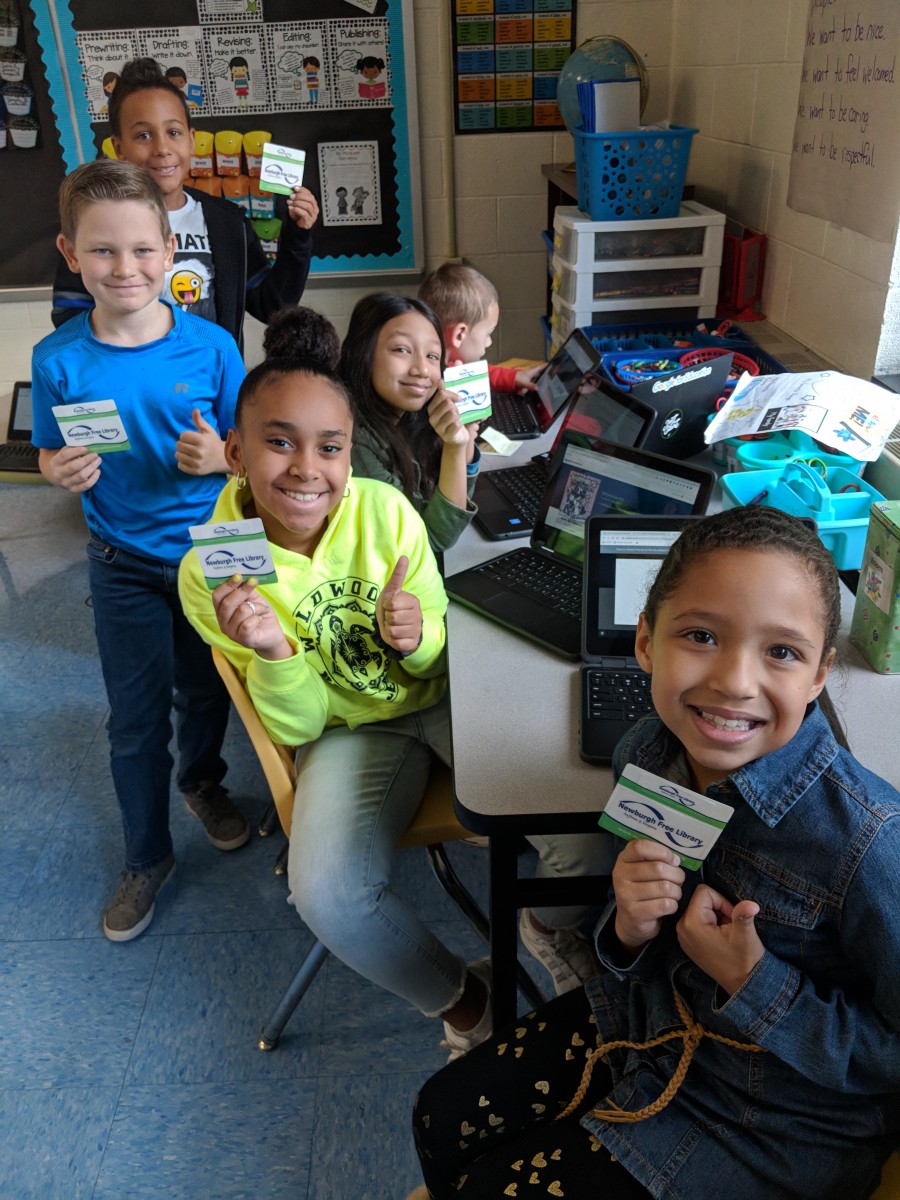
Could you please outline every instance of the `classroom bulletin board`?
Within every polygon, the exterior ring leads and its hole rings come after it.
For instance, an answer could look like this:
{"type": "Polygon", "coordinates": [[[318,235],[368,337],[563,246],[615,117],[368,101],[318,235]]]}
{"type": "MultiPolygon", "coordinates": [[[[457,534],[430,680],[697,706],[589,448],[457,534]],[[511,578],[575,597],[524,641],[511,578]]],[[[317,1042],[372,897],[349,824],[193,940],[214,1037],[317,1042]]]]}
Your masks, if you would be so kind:
{"type": "Polygon", "coordinates": [[[790,208],[829,220],[881,242],[894,242],[900,208],[900,84],[898,53],[900,49],[900,6],[896,0],[810,0],[791,160],[788,200],[790,208]]]}
{"type": "Polygon", "coordinates": [[[98,156],[107,134],[106,107],[123,63],[135,57],[153,57],[185,96],[195,129],[206,133],[268,131],[275,143],[306,150],[303,182],[319,199],[321,215],[314,229],[313,275],[360,276],[421,271],[423,255],[412,0],[255,0],[149,0],[142,4],[124,4],[119,0],[0,0],[19,7],[41,129],[34,150],[0,153],[4,199],[0,203],[0,288],[50,285],[55,268],[56,192],[64,173],[98,156]],[[9,219],[27,209],[25,221],[9,219]]]}

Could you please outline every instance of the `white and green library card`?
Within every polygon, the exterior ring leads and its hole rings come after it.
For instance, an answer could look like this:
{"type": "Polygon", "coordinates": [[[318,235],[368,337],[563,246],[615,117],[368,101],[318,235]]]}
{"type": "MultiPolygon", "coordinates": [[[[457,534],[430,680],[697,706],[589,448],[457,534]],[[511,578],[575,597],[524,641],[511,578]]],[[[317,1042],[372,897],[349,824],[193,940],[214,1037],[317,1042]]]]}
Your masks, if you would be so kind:
{"type": "Polygon", "coordinates": [[[480,360],[472,363],[454,365],[445,369],[443,379],[445,388],[458,396],[458,408],[461,423],[465,424],[486,419],[492,415],[491,396],[487,360],[480,360]]]}
{"type": "Polygon", "coordinates": [[[102,454],[131,448],[122,419],[112,399],[74,404],[53,406],[52,410],[66,444],[102,454]]]}
{"type": "Polygon", "coordinates": [[[306,156],[305,151],[270,143],[263,146],[259,180],[259,190],[290,196],[293,188],[301,185],[306,156]]]}
{"type": "Polygon", "coordinates": [[[189,527],[189,532],[208,587],[211,591],[235,575],[255,577],[259,584],[276,583],[277,577],[271,551],[260,518],[253,518],[189,527]]]}

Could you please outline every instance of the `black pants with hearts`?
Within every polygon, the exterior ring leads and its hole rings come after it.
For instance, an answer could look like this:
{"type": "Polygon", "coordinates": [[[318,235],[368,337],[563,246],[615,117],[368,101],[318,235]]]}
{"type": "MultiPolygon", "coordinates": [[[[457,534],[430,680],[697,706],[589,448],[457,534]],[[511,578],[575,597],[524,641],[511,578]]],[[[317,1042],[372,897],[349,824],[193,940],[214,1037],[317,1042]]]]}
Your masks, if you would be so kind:
{"type": "Polygon", "coordinates": [[[589,1089],[580,1110],[560,1122],[553,1118],[568,1106],[582,1078],[586,1056],[597,1044],[594,1020],[583,987],[555,999],[442,1069],[425,1084],[417,1098],[413,1121],[415,1139],[425,1182],[433,1200],[451,1197],[472,1200],[500,1200],[504,1197],[566,1196],[578,1200],[645,1200],[649,1194],[579,1123],[579,1116],[604,1098],[612,1084],[604,1062],[594,1066],[589,1089]]]}

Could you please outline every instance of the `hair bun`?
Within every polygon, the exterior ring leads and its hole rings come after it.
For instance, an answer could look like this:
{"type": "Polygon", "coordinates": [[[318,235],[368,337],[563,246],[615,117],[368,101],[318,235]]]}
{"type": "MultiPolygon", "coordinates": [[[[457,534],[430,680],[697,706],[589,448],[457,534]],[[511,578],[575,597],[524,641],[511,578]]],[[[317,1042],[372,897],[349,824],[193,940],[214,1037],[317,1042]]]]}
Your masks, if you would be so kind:
{"type": "Polygon", "coordinates": [[[278,359],[304,360],[333,372],[339,360],[341,346],[340,339],[332,323],[323,315],[307,307],[299,306],[288,306],[274,315],[265,331],[263,346],[267,360],[278,359]]]}

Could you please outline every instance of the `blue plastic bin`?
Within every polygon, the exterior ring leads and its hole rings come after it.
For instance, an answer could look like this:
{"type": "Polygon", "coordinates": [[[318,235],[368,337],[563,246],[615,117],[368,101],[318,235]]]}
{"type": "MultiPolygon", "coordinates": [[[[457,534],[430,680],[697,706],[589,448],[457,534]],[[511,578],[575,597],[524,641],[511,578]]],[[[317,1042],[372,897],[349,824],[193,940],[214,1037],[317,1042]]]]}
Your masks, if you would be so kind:
{"type": "Polygon", "coordinates": [[[721,476],[719,480],[723,495],[723,509],[746,505],[764,491],[768,494],[756,503],[774,507],[798,517],[812,517],[817,523],[819,537],[831,554],[839,571],[860,569],[863,558],[871,505],[884,499],[883,495],[863,479],[842,467],[831,467],[824,478],[814,469],[799,461],[769,470],[740,472],[721,476]]]}
{"type": "Polygon", "coordinates": [[[574,131],[579,209],[595,221],[665,218],[679,215],[692,138],[697,129],[672,125],[669,129],[648,129],[629,132],[586,133],[580,130],[574,131]]]}
{"type": "Polygon", "coordinates": [[[827,450],[803,430],[775,431],[762,441],[742,443],[737,451],[737,470],[765,470],[794,461],[805,462],[818,470],[817,462],[823,464],[826,469],[841,467],[858,476],[862,473],[863,462],[843,453],[827,450]]]}

